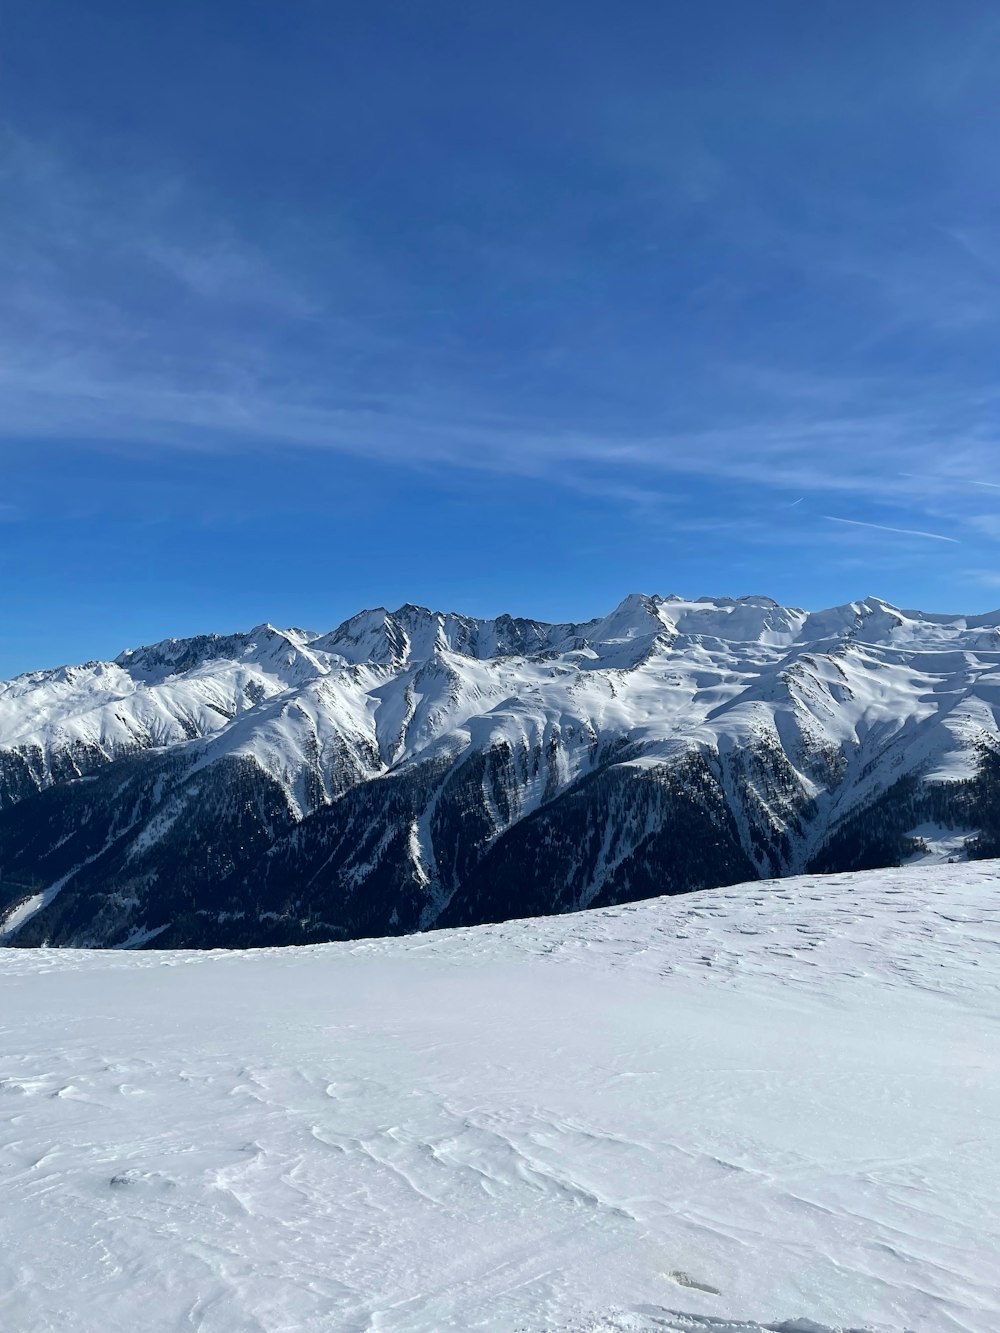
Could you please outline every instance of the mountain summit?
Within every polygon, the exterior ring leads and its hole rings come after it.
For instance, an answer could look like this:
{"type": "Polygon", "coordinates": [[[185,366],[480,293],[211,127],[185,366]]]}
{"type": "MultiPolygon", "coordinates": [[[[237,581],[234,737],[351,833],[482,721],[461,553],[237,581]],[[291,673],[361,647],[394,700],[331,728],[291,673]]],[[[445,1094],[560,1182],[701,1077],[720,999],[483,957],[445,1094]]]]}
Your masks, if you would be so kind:
{"type": "Polygon", "coordinates": [[[1000,612],[971,618],[900,610],[875,597],[812,613],[759,596],[696,599],[630,594],[605,617],[558,625],[504,615],[490,621],[416,606],[362,611],[327,634],[262,625],[242,633],[167,640],[121,653],[115,660],[29,673],[0,686],[0,942],[15,945],[247,945],[378,935],[553,912],[805,871],[867,868],[919,857],[989,856],[1000,849],[1000,612]]]}

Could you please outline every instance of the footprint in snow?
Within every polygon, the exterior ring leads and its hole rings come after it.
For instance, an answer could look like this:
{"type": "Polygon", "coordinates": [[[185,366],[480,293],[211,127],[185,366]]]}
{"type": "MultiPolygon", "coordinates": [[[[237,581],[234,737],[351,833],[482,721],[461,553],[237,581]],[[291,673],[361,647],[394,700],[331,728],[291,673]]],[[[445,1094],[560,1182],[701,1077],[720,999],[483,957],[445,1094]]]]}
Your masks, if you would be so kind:
{"type": "Polygon", "coordinates": [[[717,1295],[721,1294],[720,1290],[711,1285],[696,1279],[682,1270],[672,1270],[666,1274],[668,1279],[683,1287],[700,1291],[708,1294],[717,1295]]]}
{"type": "Polygon", "coordinates": [[[148,1172],[132,1168],[116,1174],[110,1178],[109,1184],[111,1188],[116,1189],[136,1187],[159,1189],[171,1189],[176,1188],[177,1182],[171,1178],[159,1172],[148,1172]]]}

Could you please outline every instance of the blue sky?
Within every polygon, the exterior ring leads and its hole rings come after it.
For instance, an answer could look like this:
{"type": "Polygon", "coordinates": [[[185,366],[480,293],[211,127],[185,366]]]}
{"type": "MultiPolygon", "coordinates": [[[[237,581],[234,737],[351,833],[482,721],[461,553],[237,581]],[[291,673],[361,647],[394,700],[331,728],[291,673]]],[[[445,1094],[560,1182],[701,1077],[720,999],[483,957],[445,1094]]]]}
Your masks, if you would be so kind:
{"type": "Polygon", "coordinates": [[[475,613],[580,618],[606,610],[629,591],[769,595],[812,608],[874,593],[904,606],[973,611],[1000,605],[1000,11],[987,2],[715,0],[713,4],[405,0],[186,0],[140,5],[128,0],[9,0],[0,10],[0,459],[1,673],[101,655],[164,636],[272,622],[326,628],[362,606],[415,601],[475,613]]]}

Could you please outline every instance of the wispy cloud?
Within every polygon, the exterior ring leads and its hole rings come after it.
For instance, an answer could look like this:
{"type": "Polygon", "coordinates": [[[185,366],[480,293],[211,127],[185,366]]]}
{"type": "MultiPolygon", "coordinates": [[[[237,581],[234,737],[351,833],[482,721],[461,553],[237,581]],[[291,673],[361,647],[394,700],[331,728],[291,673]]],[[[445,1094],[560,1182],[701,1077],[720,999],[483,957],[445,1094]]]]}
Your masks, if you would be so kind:
{"type": "Polygon", "coordinates": [[[993,569],[974,568],[963,570],[963,576],[984,587],[1000,588],[1000,571],[993,569]]]}
{"type": "Polygon", "coordinates": [[[838,523],[900,535],[927,539],[958,544],[959,539],[941,534],[921,530],[901,528],[870,522],[829,515],[823,515],[827,521],[838,523]]]}
{"type": "Polygon", "coordinates": [[[975,532],[995,541],[1000,541],[1000,513],[977,513],[967,517],[966,522],[975,532]]]}
{"type": "MultiPolygon", "coordinates": [[[[911,518],[968,485],[991,488],[998,395],[991,385],[935,382],[873,364],[867,371],[804,364],[800,358],[735,357],[725,343],[706,345],[703,365],[658,393],[627,378],[630,360],[650,356],[649,345],[712,315],[714,297],[680,305],[662,331],[655,324],[625,343],[602,295],[603,340],[565,357],[553,342],[536,349],[468,343],[450,320],[446,291],[434,292],[436,305],[346,229],[327,244],[319,276],[297,266],[296,248],[254,238],[187,181],[149,171],[106,178],[69,167],[59,153],[8,133],[0,139],[0,174],[11,205],[0,217],[0,394],[0,447],[24,440],[80,441],[133,449],[317,449],[409,465],[528,476],[645,511],[693,485],[758,488],[791,496],[793,510],[806,495],[839,495],[896,506],[911,518]]],[[[877,253],[863,247],[842,262],[881,285],[878,298],[911,318],[923,317],[915,271],[901,284],[886,280],[877,253]]],[[[530,282],[521,271],[526,259],[511,245],[490,252],[491,282],[545,290],[545,254],[531,255],[530,282]]],[[[827,277],[844,278],[840,259],[804,227],[782,260],[791,273],[825,257],[827,277]]],[[[789,238],[761,214],[752,233],[761,248],[789,238]]],[[[713,159],[706,169],[714,195],[734,187],[724,163],[713,159]]],[[[905,535],[957,541],[921,528],[836,519],[905,535]]],[[[562,255],[556,270],[560,290],[574,283],[573,265],[562,255]]],[[[566,345],[573,349],[572,311],[563,318],[566,345]]],[[[945,281],[931,301],[951,302],[945,281]]],[[[958,262],[969,262],[965,247],[951,243],[958,262]]],[[[965,521],[958,500],[952,522],[965,521]]]]}

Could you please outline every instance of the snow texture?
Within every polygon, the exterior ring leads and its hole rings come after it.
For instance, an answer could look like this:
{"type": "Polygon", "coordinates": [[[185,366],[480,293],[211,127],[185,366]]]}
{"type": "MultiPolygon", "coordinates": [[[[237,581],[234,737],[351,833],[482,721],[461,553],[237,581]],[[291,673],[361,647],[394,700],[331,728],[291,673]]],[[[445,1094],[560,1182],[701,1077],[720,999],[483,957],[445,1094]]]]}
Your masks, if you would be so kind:
{"type": "Polygon", "coordinates": [[[763,882],[587,913],[394,939],[237,953],[0,950],[0,1327],[13,1333],[418,1333],[480,1329],[498,1333],[748,1333],[752,1330],[995,1333],[1000,1326],[1000,1066],[997,1047],[1000,987],[1000,862],[980,862],[763,882]]]}

